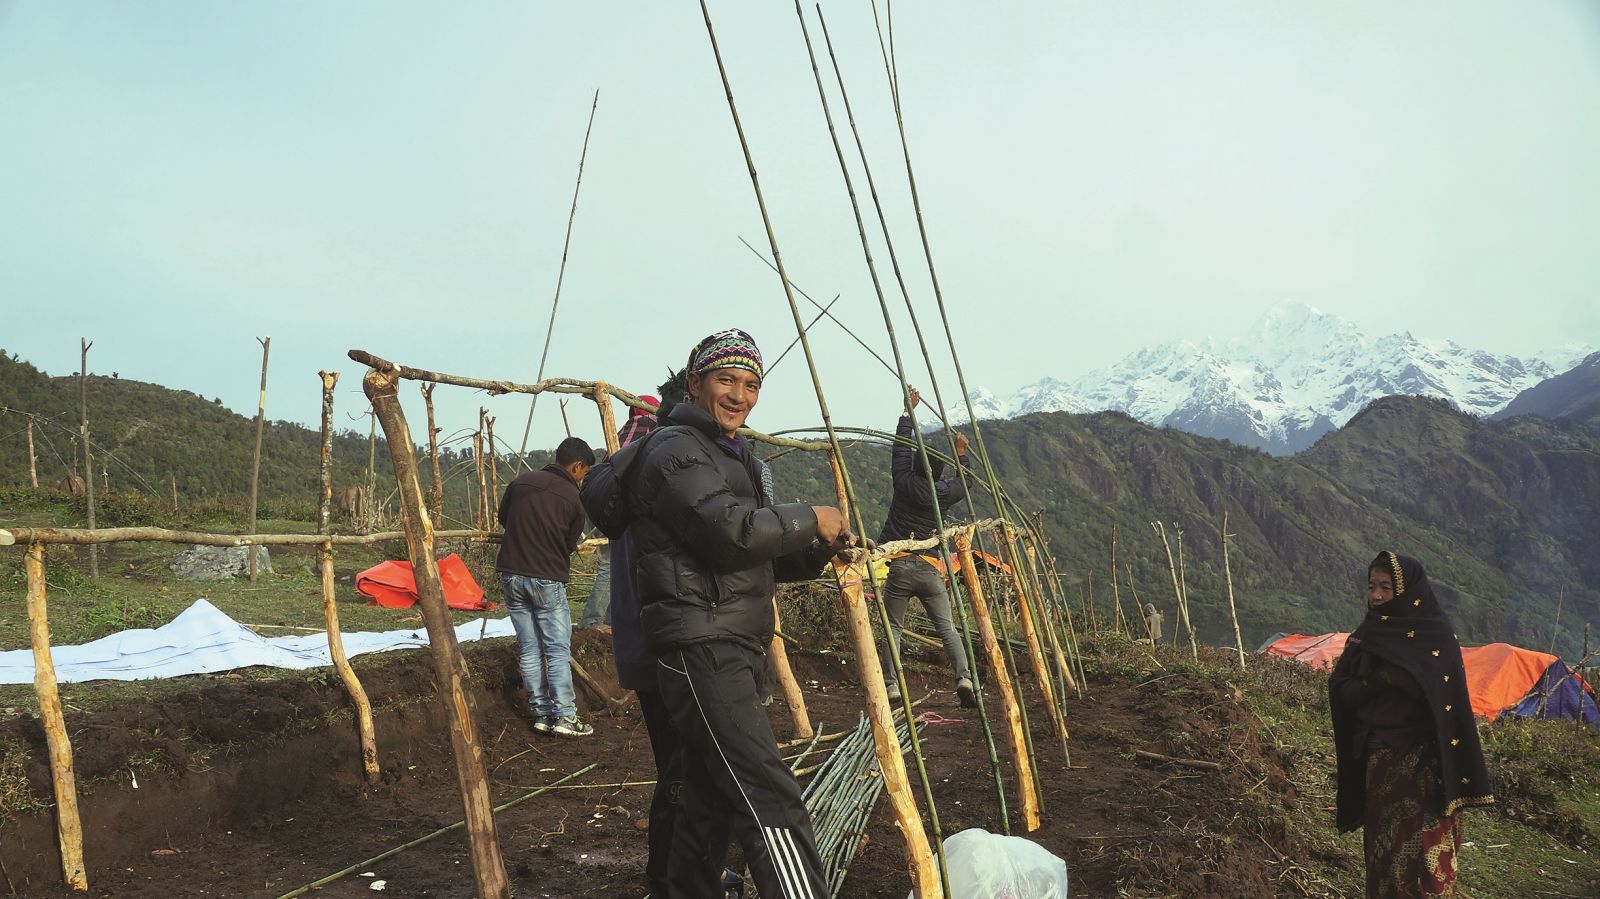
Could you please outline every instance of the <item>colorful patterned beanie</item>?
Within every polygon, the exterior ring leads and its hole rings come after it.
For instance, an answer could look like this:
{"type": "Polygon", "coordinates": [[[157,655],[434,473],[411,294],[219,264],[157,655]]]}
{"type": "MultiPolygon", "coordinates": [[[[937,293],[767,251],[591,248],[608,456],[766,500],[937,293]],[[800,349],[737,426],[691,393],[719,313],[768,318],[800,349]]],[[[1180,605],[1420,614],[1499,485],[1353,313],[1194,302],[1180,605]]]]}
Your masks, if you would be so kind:
{"type": "Polygon", "coordinates": [[[764,366],[760,352],[753,339],[747,332],[737,329],[729,329],[712,334],[698,343],[691,353],[686,368],[686,373],[697,374],[721,368],[742,368],[763,378],[764,366]]]}

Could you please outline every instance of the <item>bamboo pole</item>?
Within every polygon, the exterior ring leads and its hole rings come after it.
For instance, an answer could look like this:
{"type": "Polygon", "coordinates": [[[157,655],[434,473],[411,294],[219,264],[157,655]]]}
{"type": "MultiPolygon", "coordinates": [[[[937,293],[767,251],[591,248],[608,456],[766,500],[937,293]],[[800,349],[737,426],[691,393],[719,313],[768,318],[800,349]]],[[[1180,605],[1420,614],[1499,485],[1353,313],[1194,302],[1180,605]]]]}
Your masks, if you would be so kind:
{"type": "MultiPolygon", "coordinates": [[[[336,602],[333,543],[325,540],[319,552],[320,580],[324,619],[331,660],[356,710],[357,726],[364,773],[369,784],[376,785],[381,779],[372,708],[363,686],[349,662],[344,647],[336,602]]],[[[331,535],[332,477],[332,433],[334,390],[339,373],[323,371],[318,373],[322,381],[321,466],[319,501],[319,532],[324,535],[331,535]]]]}
{"type": "Polygon", "coordinates": [[[1070,606],[1061,583],[1061,579],[1056,567],[1055,558],[1047,552],[1045,558],[1053,588],[1056,592],[1058,612],[1061,616],[1069,659],[1076,664],[1079,684],[1078,691],[1081,698],[1087,680],[1076,630],[1073,624],[1070,606]]]}
{"type": "MultiPolygon", "coordinates": [[[[1174,622],[1173,643],[1178,641],[1178,631],[1187,619],[1185,612],[1185,602],[1178,575],[1176,563],[1163,524],[1158,521],[1151,524],[1160,537],[1167,555],[1172,586],[1174,590],[1179,620],[1174,622]]],[[[1192,629],[1189,629],[1193,657],[1198,658],[1197,648],[1194,643],[1192,629]]]]}
{"type": "Polygon", "coordinates": [[[487,462],[490,480],[490,485],[487,502],[488,530],[499,529],[498,510],[500,493],[498,477],[498,464],[499,460],[494,437],[494,427],[495,417],[485,415],[487,454],[487,462]]]}
{"type": "MultiPolygon", "coordinates": [[[[599,89],[594,95],[582,145],[579,164],[563,244],[561,260],[545,339],[536,380],[542,380],[558,308],[570,244],[589,140],[598,103],[599,89]]],[[[538,397],[536,392],[530,402],[530,409],[519,453],[519,460],[525,465],[527,445],[538,397]]]]}
{"type": "MultiPolygon", "coordinates": [[[[84,471],[87,511],[87,524],[90,529],[96,528],[96,512],[92,456],[87,419],[86,386],[87,374],[87,354],[93,342],[81,337],[80,400],[80,435],[83,446],[84,471]]],[[[90,573],[91,578],[99,578],[99,564],[98,547],[91,545],[89,553],[90,573]]]]}
{"type": "Polygon", "coordinates": [[[1114,601],[1114,627],[1118,633],[1125,633],[1129,631],[1122,606],[1120,602],[1120,590],[1118,585],[1116,555],[1118,531],[1117,525],[1114,521],[1112,531],[1110,557],[1110,570],[1114,601]]]}
{"type": "Polygon", "coordinates": [[[1188,600],[1185,561],[1183,551],[1183,531],[1175,524],[1178,554],[1178,574],[1181,597],[1181,610],[1184,626],[1193,650],[1197,656],[1197,649],[1194,628],[1188,600]]]}
{"type": "Polygon", "coordinates": [[[438,435],[441,430],[436,426],[433,402],[433,393],[438,384],[432,383],[420,384],[420,391],[424,399],[426,412],[431,472],[430,499],[430,514],[434,521],[442,521],[443,485],[439,457],[438,435]]]}
{"type": "Polygon", "coordinates": [[[34,428],[34,416],[30,414],[27,419],[27,439],[30,485],[34,489],[38,489],[38,484],[34,438],[33,432],[34,428]]]}
{"type": "MultiPolygon", "coordinates": [[[[1065,655],[1056,628],[1049,626],[1048,615],[1046,615],[1046,630],[1050,637],[1053,653],[1063,686],[1062,698],[1065,699],[1065,690],[1077,690],[1077,683],[1065,655]]],[[[1026,556],[1031,575],[1037,583],[1044,580],[1040,573],[1035,544],[1030,538],[1026,544],[1026,556]]]]}
{"type": "MultiPolygon", "coordinates": [[[[843,465],[842,452],[802,317],[784,266],[772,220],[766,206],[753,156],[740,119],[726,67],[723,61],[706,1],[701,0],[700,5],[710,44],[771,251],[772,257],[807,364],[831,453],[840,460],[841,494],[849,498],[852,493],[848,474],[843,465]]],[[[916,728],[911,728],[909,734],[934,836],[934,848],[939,863],[934,867],[926,855],[917,858],[910,833],[906,833],[913,889],[917,899],[948,894],[948,869],[944,859],[942,834],[931,785],[921,753],[916,728]]],[[[887,700],[885,691],[881,707],[868,705],[875,719],[875,734],[887,726],[892,743],[898,745],[891,718],[887,717],[887,700]]],[[[867,650],[875,657],[869,628],[852,628],[855,639],[865,641],[867,650]]],[[[857,534],[865,531],[859,503],[851,503],[857,534]]],[[[881,622],[888,627],[888,617],[879,594],[874,602],[881,622]]],[[[891,640],[891,659],[895,665],[897,676],[902,676],[899,652],[891,640]]],[[[882,687],[881,670],[877,680],[866,685],[870,696],[882,687]]],[[[865,568],[865,578],[873,582],[876,594],[876,577],[869,563],[865,568]]],[[[908,691],[902,695],[909,718],[909,695],[908,691]]],[[[919,840],[925,840],[918,817],[916,821],[919,840]]],[[[841,593],[846,586],[841,578],[841,593]]]]}
{"type": "Polygon", "coordinates": [[[1140,618],[1143,623],[1143,630],[1146,635],[1154,644],[1154,634],[1149,619],[1145,613],[1144,605],[1137,593],[1132,574],[1131,563],[1124,562],[1124,567],[1131,594],[1140,618]]]}
{"type": "Polygon", "coordinates": [[[1229,609],[1235,635],[1235,641],[1240,668],[1243,672],[1246,667],[1245,654],[1236,606],[1231,575],[1228,547],[1228,509],[1224,508],[1221,531],[1220,535],[1228,595],[1229,609]]]}
{"type": "Polygon", "coordinates": [[[1014,767],[1016,771],[1020,804],[1026,832],[1037,830],[1040,825],[1037,791],[1033,778],[1016,693],[1000,646],[972,557],[971,537],[964,532],[956,537],[958,556],[963,578],[985,648],[994,679],[998,685],[1010,733],[1014,767]]]}
{"type": "Polygon", "coordinates": [[[779,634],[783,627],[776,595],[772,600],[775,632],[769,646],[769,655],[772,660],[774,671],[789,710],[796,737],[804,739],[810,738],[814,732],[809,716],[804,696],[790,664],[784,639],[779,634]]]}
{"type": "MultiPolygon", "coordinates": [[[[255,440],[251,476],[249,507],[249,533],[254,534],[257,529],[258,492],[260,464],[264,427],[264,402],[267,380],[270,337],[257,338],[263,349],[263,354],[257,412],[255,440]]],[[[257,582],[258,568],[257,555],[252,548],[248,553],[248,576],[251,583],[257,582]]]]}
{"type": "MultiPolygon", "coordinates": [[[[865,263],[871,279],[895,362],[894,371],[900,385],[907,415],[914,417],[915,404],[893,319],[876,266],[854,185],[836,130],[803,12],[797,0],[796,10],[829,134],[856,224],[865,263]]],[[[878,195],[824,17],[819,4],[816,10],[849,125],[860,156],[869,191],[879,218],[892,267],[910,311],[910,302],[878,195]]],[[[981,696],[982,678],[961,591],[957,589],[957,566],[945,542],[941,540],[935,544],[943,562],[954,612],[960,624],[970,677],[976,694],[981,696]]],[[[1000,762],[986,708],[980,699],[975,703],[989,756],[1003,833],[1010,835],[1010,823],[1000,762]]],[[[928,484],[935,519],[943,523],[943,514],[933,473],[929,449],[919,428],[912,427],[912,438],[928,484]]],[[[937,411],[954,448],[954,437],[944,416],[938,383],[930,362],[928,368],[932,388],[935,392],[937,411]]],[[[941,886],[948,892],[948,875],[944,874],[942,834],[929,794],[941,862],[941,886]]],[[[965,471],[959,459],[955,459],[964,495],[975,511],[965,471]]],[[[912,322],[924,359],[928,360],[926,345],[913,312],[912,322]]],[[[768,263],[785,281],[786,289],[792,286],[780,266],[768,263]]],[[[892,643],[895,663],[899,664],[899,646],[892,643]]],[[[835,463],[842,466],[842,458],[835,452],[835,463]]],[[[918,738],[914,729],[911,733],[914,746],[918,738]]],[[[835,477],[843,480],[841,467],[835,477]]]]}
{"type": "Polygon", "coordinates": [[[179,508],[179,504],[176,477],[174,472],[169,472],[169,476],[171,484],[172,502],[172,511],[176,514],[179,508]]]}
{"type": "Polygon", "coordinates": [[[911,789],[873,637],[860,579],[847,577],[847,565],[837,561],[833,565],[841,587],[841,598],[855,651],[858,671],[866,697],[866,710],[872,725],[876,753],[890,805],[905,843],[905,860],[915,895],[921,899],[943,895],[935,861],[911,789]]]}
{"type": "Polygon", "coordinates": [[[480,530],[488,530],[489,513],[488,508],[488,493],[485,466],[483,437],[484,433],[484,421],[486,410],[480,407],[477,431],[473,433],[473,449],[476,478],[475,482],[476,496],[474,515],[475,522],[480,530]]]}
{"type": "MultiPolygon", "coordinates": [[[[1013,565],[1011,569],[1012,586],[1017,595],[1019,615],[1033,670],[1045,699],[1053,727],[1062,740],[1065,754],[1067,733],[1064,717],[1053,686],[1034,616],[1032,593],[1025,587],[1020,567],[1013,565]]],[[[1008,527],[1005,538],[1015,557],[1015,533],[1008,527]]]]}
{"type": "Polygon", "coordinates": [[[1086,626],[1092,634],[1098,634],[1099,629],[1097,609],[1094,602],[1093,585],[1093,570],[1090,566],[1086,571],[1085,613],[1086,619],[1086,626]]]}
{"type": "Polygon", "coordinates": [[[479,899],[509,899],[510,890],[497,838],[483,756],[476,730],[475,704],[465,684],[470,674],[458,647],[432,547],[433,525],[426,511],[412,449],[413,445],[396,391],[397,379],[393,374],[372,369],[365,375],[363,387],[376,415],[383,424],[399,489],[402,518],[422,613],[428,633],[439,699],[447,714],[469,838],[469,847],[479,899]]]}
{"type": "Polygon", "coordinates": [[[78,805],[72,749],[64,719],[51,652],[47,612],[43,543],[29,543],[24,559],[27,581],[27,607],[30,639],[35,667],[34,684],[49,755],[56,810],[58,839],[64,880],[73,890],[86,891],[88,887],[83,855],[83,837],[78,805]]]}
{"type": "MultiPolygon", "coordinates": [[[[1008,611],[1004,599],[1008,588],[999,583],[999,576],[994,567],[986,563],[981,573],[986,582],[985,589],[989,596],[1001,597],[994,617],[999,629],[998,639],[1004,653],[1008,672],[1012,674],[1018,674],[1022,671],[1015,653],[1016,644],[1023,641],[1013,639],[1009,622],[1011,615],[1008,611]]],[[[1016,710],[1020,718],[1030,776],[1034,785],[1040,780],[1029,712],[1020,684],[1013,681],[1013,686],[1017,696],[1016,710]]],[[[1035,786],[1034,798],[1038,814],[1042,816],[1044,810],[1041,798],[1035,786]]],[[[985,558],[987,554],[980,541],[976,546],[979,558],[985,558]]],[[[1019,605],[1023,600],[1018,596],[1019,605]]]]}

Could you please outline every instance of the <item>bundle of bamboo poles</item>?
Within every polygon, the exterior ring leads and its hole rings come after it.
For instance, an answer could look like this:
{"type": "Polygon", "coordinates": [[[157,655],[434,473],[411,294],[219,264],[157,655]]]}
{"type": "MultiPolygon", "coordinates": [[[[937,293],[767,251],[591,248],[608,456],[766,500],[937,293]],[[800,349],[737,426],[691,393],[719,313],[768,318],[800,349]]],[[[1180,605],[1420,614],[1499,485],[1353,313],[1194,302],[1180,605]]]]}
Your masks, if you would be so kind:
{"type": "MultiPolygon", "coordinates": [[[[863,713],[856,729],[840,743],[802,792],[813,826],[831,896],[839,895],[850,866],[860,846],[877,801],[884,789],[884,778],[876,760],[874,742],[869,721],[863,713]]],[[[904,718],[899,716],[896,731],[902,745],[909,742],[910,730],[904,718]]]]}

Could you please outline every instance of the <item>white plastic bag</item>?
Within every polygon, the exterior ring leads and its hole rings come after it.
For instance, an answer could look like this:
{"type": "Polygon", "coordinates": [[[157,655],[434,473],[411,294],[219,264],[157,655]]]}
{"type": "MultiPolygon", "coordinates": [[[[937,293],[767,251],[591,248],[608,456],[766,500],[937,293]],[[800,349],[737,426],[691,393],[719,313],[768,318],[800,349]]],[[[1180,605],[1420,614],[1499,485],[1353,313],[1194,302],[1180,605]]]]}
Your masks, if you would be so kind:
{"type": "Polygon", "coordinates": [[[944,840],[945,854],[949,867],[952,899],[1068,899],[1068,872],[1065,862],[1037,844],[1025,838],[992,834],[981,828],[971,828],[948,837],[944,840]]]}

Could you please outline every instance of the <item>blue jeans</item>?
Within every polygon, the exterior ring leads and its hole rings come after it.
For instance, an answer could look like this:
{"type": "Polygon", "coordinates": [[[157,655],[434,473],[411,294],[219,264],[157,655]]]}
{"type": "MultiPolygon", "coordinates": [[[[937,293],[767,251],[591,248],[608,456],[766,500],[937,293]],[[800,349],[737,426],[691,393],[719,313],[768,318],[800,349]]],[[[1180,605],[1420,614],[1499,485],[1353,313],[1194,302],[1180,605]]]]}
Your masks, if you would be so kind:
{"type": "Polygon", "coordinates": [[[602,623],[611,625],[610,605],[611,601],[610,581],[611,557],[611,546],[607,544],[599,547],[600,559],[593,585],[588,595],[578,626],[582,628],[592,628],[602,623]]]}
{"type": "Polygon", "coordinates": [[[572,627],[566,584],[521,575],[501,574],[501,585],[508,613],[520,644],[519,668],[533,714],[541,717],[562,718],[576,715],[575,697],[570,666],[570,651],[572,627]]]}

